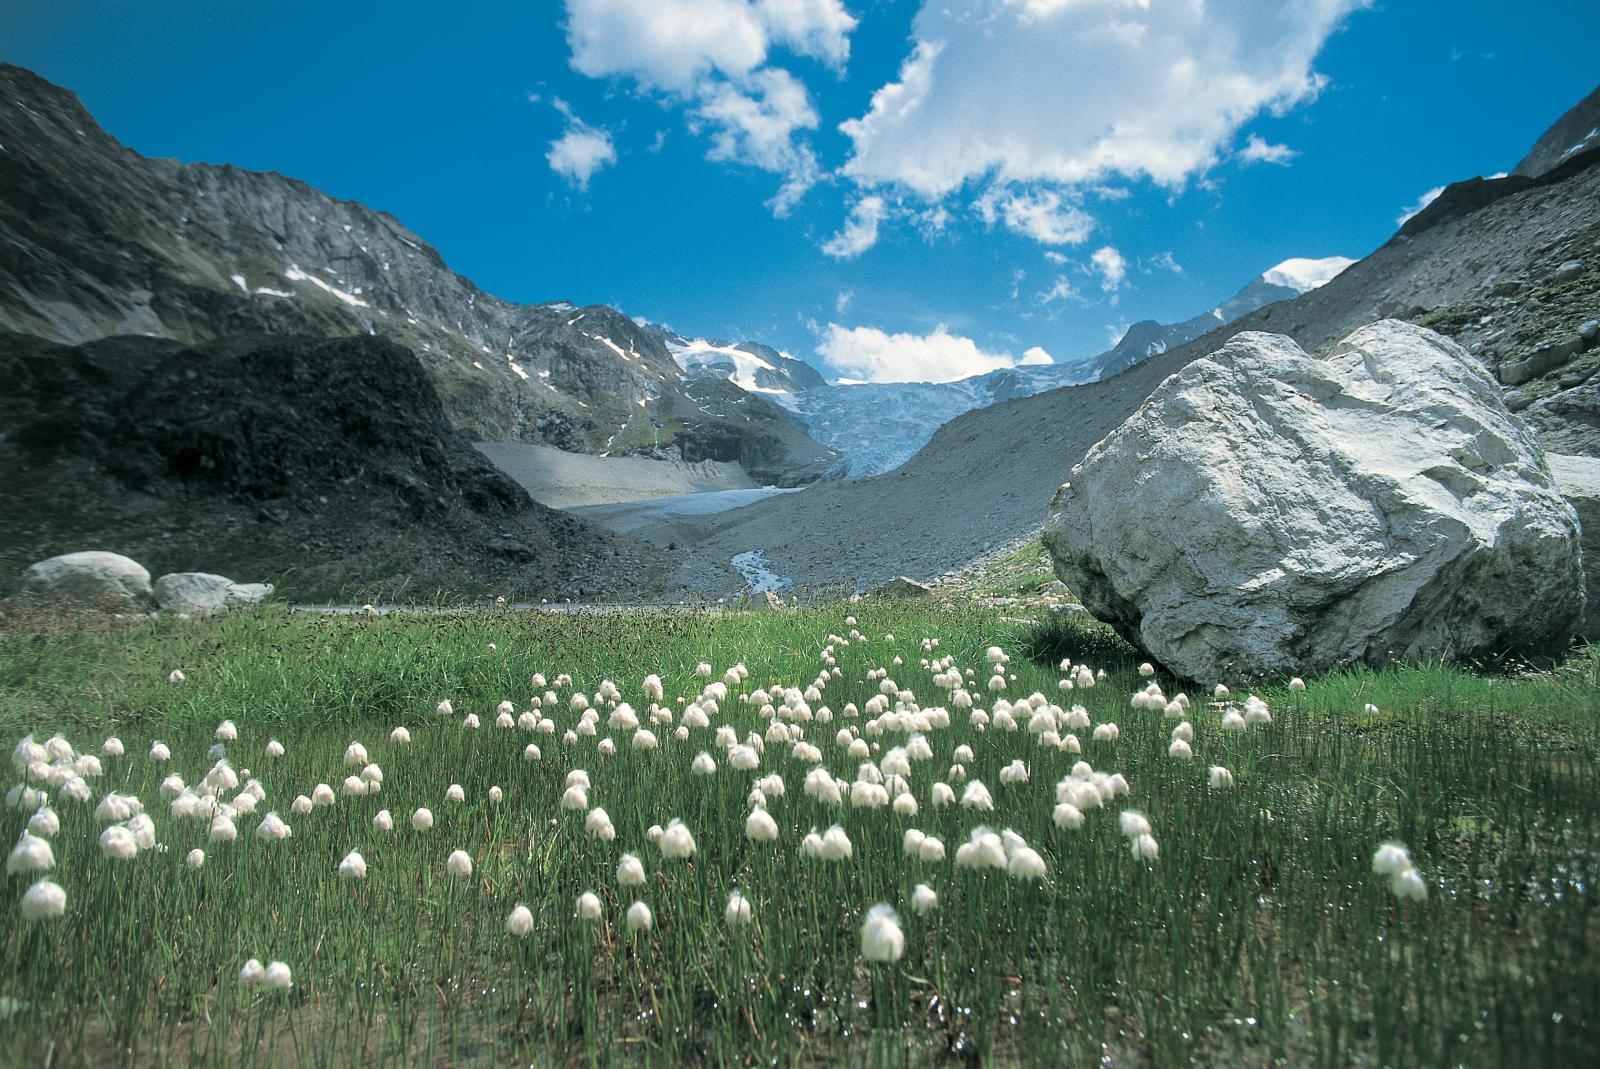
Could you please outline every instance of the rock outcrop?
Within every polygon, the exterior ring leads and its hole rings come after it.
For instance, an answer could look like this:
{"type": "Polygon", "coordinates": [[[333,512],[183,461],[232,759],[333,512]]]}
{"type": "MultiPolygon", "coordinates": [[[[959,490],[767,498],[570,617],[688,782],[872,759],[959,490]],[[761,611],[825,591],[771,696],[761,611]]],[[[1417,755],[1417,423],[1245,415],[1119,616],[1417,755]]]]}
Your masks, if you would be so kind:
{"type": "Polygon", "coordinates": [[[1574,508],[1581,526],[1587,607],[1580,633],[1591,642],[1600,640],[1600,459],[1592,456],[1575,456],[1548,452],[1547,458],[1557,489],[1574,508]]]}
{"type": "Polygon", "coordinates": [[[56,556],[32,564],[23,573],[16,592],[18,597],[57,608],[114,612],[141,612],[151,608],[153,595],[150,573],[136,561],[117,553],[101,551],[79,551],[56,556]]]}
{"type": "Polygon", "coordinates": [[[162,575],[154,582],[154,596],[157,604],[163,611],[193,615],[211,615],[259,604],[272,594],[273,585],[260,583],[240,584],[224,576],[202,572],[179,572],[162,575]]]}
{"type": "Polygon", "coordinates": [[[1198,680],[1320,672],[1343,665],[1502,653],[1547,654],[1566,648],[1585,611],[1577,517],[1557,491],[1534,431],[1506,409],[1494,379],[1476,357],[1426,328],[1385,320],[1354,332],[1319,360],[1284,336],[1247,332],[1163,382],[1138,411],[1091,450],[1056,496],[1044,537],[1059,575],[1094,613],[1174,672],[1198,680]]]}

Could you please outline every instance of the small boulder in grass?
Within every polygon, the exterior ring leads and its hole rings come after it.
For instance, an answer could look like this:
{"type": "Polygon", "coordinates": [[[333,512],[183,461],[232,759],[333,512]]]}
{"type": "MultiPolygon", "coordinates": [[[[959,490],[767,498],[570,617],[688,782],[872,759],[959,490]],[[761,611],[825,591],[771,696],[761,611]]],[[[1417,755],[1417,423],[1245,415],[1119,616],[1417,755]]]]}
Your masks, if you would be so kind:
{"type": "Polygon", "coordinates": [[[57,556],[32,564],[24,571],[16,591],[19,598],[56,607],[107,612],[141,612],[150,609],[154,600],[150,574],[144,566],[121,554],[103,551],[80,551],[57,556]]]}
{"type": "Polygon", "coordinates": [[[154,595],[157,605],[164,611],[199,616],[221,613],[262,603],[274,590],[271,584],[240,584],[224,576],[200,572],[181,572],[163,575],[154,582],[154,595]]]}

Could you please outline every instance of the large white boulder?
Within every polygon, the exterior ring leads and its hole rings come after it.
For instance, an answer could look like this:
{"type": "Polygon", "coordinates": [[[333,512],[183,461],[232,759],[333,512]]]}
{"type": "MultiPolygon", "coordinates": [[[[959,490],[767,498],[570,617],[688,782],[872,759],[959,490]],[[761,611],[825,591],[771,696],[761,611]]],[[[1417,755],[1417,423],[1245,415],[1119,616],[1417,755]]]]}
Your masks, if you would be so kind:
{"type": "Polygon", "coordinates": [[[141,564],[123,555],[102,551],[83,551],[56,556],[30,565],[23,573],[16,592],[20,596],[72,608],[120,612],[146,611],[151,605],[152,589],[150,574],[141,564]]]}
{"type": "Polygon", "coordinates": [[[1136,414],[1091,449],[1056,495],[1044,538],[1058,573],[1089,609],[1174,672],[1201,681],[1317,672],[1347,664],[1564,649],[1584,614],[1584,588],[1577,517],[1556,489],[1534,432],[1506,409],[1495,381],[1472,355],[1435,332],[1389,319],[1358,330],[1322,358],[1310,357],[1291,338],[1248,331],[1164,381],[1136,414]]]}
{"type": "Polygon", "coordinates": [[[1580,632],[1589,641],[1600,641],[1600,458],[1559,454],[1550,452],[1547,457],[1556,488],[1574,508],[1580,523],[1584,561],[1587,608],[1580,632]]]}
{"type": "Polygon", "coordinates": [[[199,572],[185,572],[164,574],[154,582],[154,595],[157,603],[164,611],[194,615],[209,615],[259,603],[269,596],[273,588],[270,584],[239,584],[224,576],[199,572]]]}

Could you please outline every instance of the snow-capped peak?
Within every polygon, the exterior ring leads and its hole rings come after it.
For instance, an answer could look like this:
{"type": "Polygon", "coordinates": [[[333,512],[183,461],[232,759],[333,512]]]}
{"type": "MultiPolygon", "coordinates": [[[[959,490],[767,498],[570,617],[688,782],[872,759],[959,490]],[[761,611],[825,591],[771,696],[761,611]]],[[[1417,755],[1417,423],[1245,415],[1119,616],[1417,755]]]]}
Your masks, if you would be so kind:
{"type": "Polygon", "coordinates": [[[1301,258],[1290,258],[1263,273],[1262,279],[1269,284],[1294,289],[1301,294],[1320,287],[1357,261],[1347,257],[1334,256],[1317,259],[1301,258]]]}

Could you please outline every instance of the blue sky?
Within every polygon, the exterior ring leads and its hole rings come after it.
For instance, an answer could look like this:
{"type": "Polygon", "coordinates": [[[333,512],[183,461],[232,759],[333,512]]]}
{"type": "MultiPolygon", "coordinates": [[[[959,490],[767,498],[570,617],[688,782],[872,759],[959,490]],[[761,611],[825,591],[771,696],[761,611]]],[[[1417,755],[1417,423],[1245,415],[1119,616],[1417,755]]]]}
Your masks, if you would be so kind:
{"type": "Polygon", "coordinates": [[[946,378],[1047,353],[1059,362],[1100,352],[1129,321],[1187,319],[1286,257],[1362,256],[1391,236],[1400,213],[1433,186],[1510,168],[1552,120],[1594,86],[1600,6],[1585,0],[1534,0],[1520,5],[1352,0],[1208,1],[1136,0],[558,0],[520,4],[191,0],[12,0],[0,9],[0,54],[76,91],[110,133],[142,153],[279,171],[394,214],[439,249],[453,268],[508,300],[604,302],[694,335],[760,338],[850,378],[946,378]]]}

